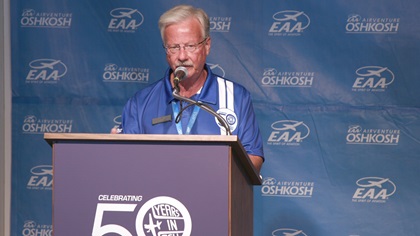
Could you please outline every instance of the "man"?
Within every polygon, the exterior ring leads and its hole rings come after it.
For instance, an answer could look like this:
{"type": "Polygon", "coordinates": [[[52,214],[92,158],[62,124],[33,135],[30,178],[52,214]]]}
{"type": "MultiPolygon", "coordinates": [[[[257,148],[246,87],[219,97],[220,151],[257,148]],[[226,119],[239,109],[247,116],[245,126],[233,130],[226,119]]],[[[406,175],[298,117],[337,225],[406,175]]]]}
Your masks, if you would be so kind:
{"type": "Polygon", "coordinates": [[[122,115],[122,133],[172,134],[224,134],[227,130],[222,127],[215,117],[197,106],[186,107],[189,103],[175,99],[172,93],[174,86],[174,71],[181,66],[186,68],[187,72],[185,78],[179,82],[179,95],[206,104],[219,113],[228,118],[229,127],[233,135],[238,135],[254,166],[259,174],[263,161],[263,144],[253,109],[249,92],[242,86],[213,74],[210,68],[206,64],[206,59],[210,51],[211,44],[209,19],[205,11],[186,5],[181,5],[173,8],[162,15],[159,20],[159,26],[169,68],[163,78],[138,92],[127,102],[122,115]],[[176,116],[180,116],[180,123],[175,121],[176,116]]]}

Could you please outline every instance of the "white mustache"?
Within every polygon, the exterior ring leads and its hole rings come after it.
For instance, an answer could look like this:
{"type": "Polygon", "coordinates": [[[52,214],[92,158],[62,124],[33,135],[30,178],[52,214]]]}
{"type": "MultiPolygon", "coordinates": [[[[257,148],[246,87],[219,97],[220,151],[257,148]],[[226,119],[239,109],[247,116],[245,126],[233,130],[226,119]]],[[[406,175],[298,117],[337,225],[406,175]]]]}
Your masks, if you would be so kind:
{"type": "Polygon", "coordinates": [[[179,66],[187,67],[191,67],[194,65],[190,64],[177,64],[176,67],[181,67],[179,66]]]}

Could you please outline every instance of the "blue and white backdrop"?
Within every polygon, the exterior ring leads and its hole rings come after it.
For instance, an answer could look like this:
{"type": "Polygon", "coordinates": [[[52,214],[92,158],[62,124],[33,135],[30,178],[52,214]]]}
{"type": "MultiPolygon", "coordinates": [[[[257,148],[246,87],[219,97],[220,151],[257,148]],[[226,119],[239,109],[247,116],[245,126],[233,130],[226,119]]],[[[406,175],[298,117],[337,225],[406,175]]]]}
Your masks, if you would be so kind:
{"type": "Polygon", "coordinates": [[[11,234],[24,236],[51,235],[52,167],[51,147],[42,139],[45,132],[70,133],[108,133],[111,127],[119,123],[123,105],[136,91],[161,78],[167,66],[157,25],[160,14],[176,4],[188,3],[205,9],[211,20],[212,49],[208,62],[216,73],[245,85],[252,94],[255,108],[263,136],[266,159],[262,172],[264,185],[255,187],[255,200],[254,235],[263,236],[296,235],[341,235],[348,236],[417,235],[420,231],[420,180],[420,25],[418,21],[420,2],[416,0],[338,0],[334,1],[286,0],[217,0],[155,1],[131,0],[37,0],[11,0],[13,125],[12,170],[12,205],[11,234]]]}

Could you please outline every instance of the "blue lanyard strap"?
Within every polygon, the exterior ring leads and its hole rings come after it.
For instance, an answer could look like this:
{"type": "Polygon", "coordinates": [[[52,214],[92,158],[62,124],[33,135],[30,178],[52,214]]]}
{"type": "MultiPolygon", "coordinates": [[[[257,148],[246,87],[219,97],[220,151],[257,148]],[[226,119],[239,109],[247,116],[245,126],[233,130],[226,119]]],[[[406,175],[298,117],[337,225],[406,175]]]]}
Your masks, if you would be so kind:
{"type": "MultiPolygon", "coordinates": [[[[195,106],[188,123],[187,128],[185,134],[190,134],[192,128],[197,118],[198,114],[200,110],[200,107],[196,106],[195,106]]],[[[175,101],[172,101],[172,106],[174,114],[174,118],[176,118],[178,115],[180,111],[179,110],[179,105],[178,107],[175,101]]],[[[176,124],[176,128],[179,135],[183,134],[182,126],[181,121],[177,123],[176,124]]],[[[181,100],[180,102],[182,102],[181,100]]]]}

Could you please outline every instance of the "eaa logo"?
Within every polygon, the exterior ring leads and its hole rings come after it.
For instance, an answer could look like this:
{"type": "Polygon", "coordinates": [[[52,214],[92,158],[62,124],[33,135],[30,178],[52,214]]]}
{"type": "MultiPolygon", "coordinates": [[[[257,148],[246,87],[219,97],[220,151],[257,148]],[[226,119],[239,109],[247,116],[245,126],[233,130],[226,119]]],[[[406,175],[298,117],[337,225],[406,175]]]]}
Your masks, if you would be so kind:
{"type": "Polygon", "coordinates": [[[36,226],[36,222],[31,220],[27,220],[24,222],[24,226],[22,227],[27,228],[34,228],[36,226]]]}
{"type": "Polygon", "coordinates": [[[35,16],[35,10],[31,9],[24,9],[22,12],[22,17],[30,17],[35,16]]]}
{"type": "Polygon", "coordinates": [[[269,36],[299,36],[310,24],[310,17],[303,12],[304,11],[287,10],[285,11],[281,11],[274,14],[273,18],[275,21],[271,26],[269,30],[269,36]]]}
{"type": "Polygon", "coordinates": [[[308,235],[301,230],[292,229],[288,228],[280,228],[282,229],[277,229],[272,232],[272,236],[306,236],[308,235]]]}
{"type": "Polygon", "coordinates": [[[219,64],[215,64],[209,63],[208,64],[214,74],[216,74],[222,77],[225,77],[225,71],[219,64]]]}
{"type": "Polygon", "coordinates": [[[265,177],[263,180],[262,185],[274,185],[278,182],[277,181],[275,178],[271,177],[265,177]]]}
{"type": "Polygon", "coordinates": [[[52,188],[53,174],[52,166],[50,165],[40,165],[34,167],[30,170],[31,174],[31,176],[27,184],[27,188],[29,189],[36,190],[51,190],[52,188]]]}
{"type": "Polygon", "coordinates": [[[373,91],[371,92],[383,91],[394,81],[395,77],[392,71],[386,67],[376,66],[366,66],[360,68],[356,70],[357,77],[353,85],[352,90],[355,91],[364,91],[368,92],[373,91]]]}
{"type": "Polygon", "coordinates": [[[361,22],[362,17],[360,15],[356,14],[350,14],[348,17],[347,22],[350,23],[356,23],[361,22]]]}
{"type": "Polygon", "coordinates": [[[263,74],[263,76],[276,76],[278,73],[276,69],[274,68],[265,68],[263,74]]]}
{"type": "Polygon", "coordinates": [[[286,120],[280,120],[282,121],[277,121],[272,124],[271,127],[273,130],[268,140],[268,145],[299,145],[303,140],[309,136],[310,130],[308,126],[302,121],[286,120]]]}
{"type": "Polygon", "coordinates": [[[359,186],[354,193],[352,201],[355,202],[378,203],[385,203],[387,199],[396,192],[396,185],[392,181],[387,178],[375,177],[365,177],[360,179],[355,183],[359,186]]]}
{"type": "Polygon", "coordinates": [[[116,8],[111,11],[110,14],[112,17],[108,26],[108,31],[115,32],[133,32],[143,23],[144,19],[143,15],[136,9],[126,8],[116,8]]]}
{"type": "Polygon", "coordinates": [[[119,68],[118,67],[117,65],[112,63],[108,63],[107,65],[106,63],[104,70],[107,71],[115,71],[119,68]]]}
{"type": "Polygon", "coordinates": [[[27,75],[26,79],[26,83],[50,83],[48,84],[56,83],[66,74],[67,68],[65,64],[59,60],[51,59],[37,59],[29,63],[30,69],[27,75]]]}
{"type": "Polygon", "coordinates": [[[348,133],[361,133],[362,131],[362,127],[359,125],[350,125],[348,129],[348,133]]]}
{"type": "Polygon", "coordinates": [[[34,115],[27,115],[26,117],[25,115],[24,122],[25,123],[36,123],[37,119],[34,115]]]}

